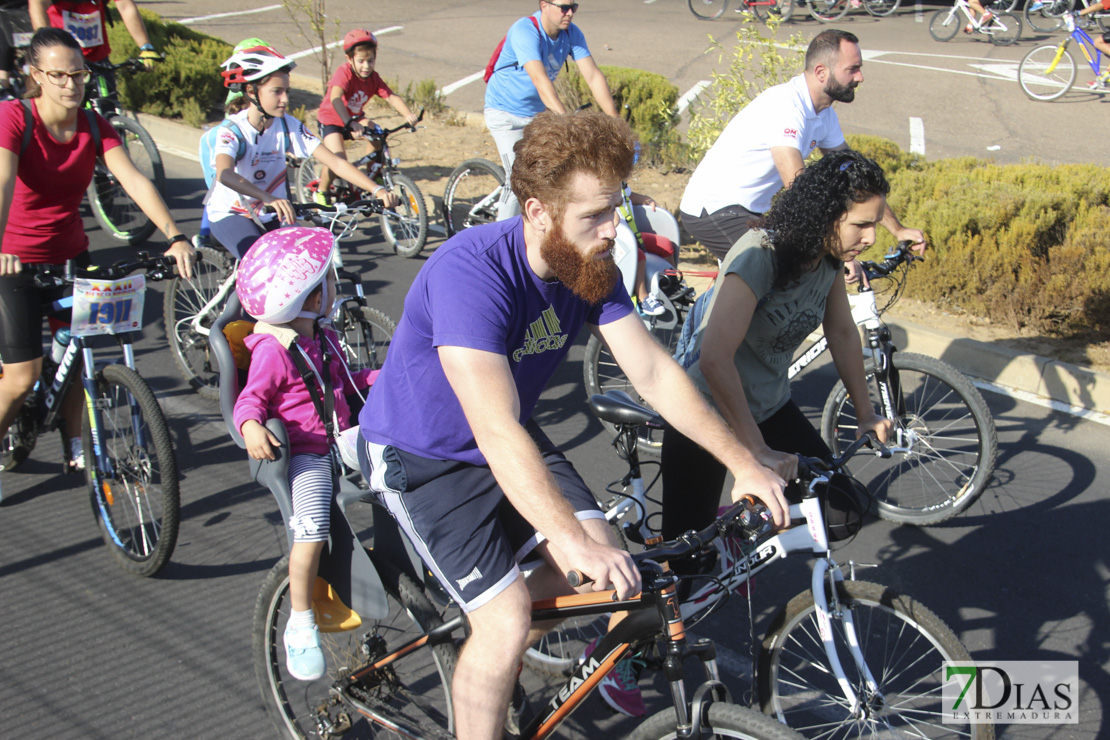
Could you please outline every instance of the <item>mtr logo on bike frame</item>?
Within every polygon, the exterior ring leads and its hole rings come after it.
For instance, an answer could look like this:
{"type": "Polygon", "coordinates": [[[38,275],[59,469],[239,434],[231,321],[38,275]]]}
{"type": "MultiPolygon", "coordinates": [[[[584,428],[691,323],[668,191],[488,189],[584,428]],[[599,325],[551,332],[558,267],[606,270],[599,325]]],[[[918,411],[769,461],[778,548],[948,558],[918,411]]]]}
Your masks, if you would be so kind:
{"type": "Polygon", "coordinates": [[[1078,724],[1078,663],[1074,661],[1000,661],[991,663],[945,663],[942,668],[942,721],[947,724],[960,724],[985,721],[1015,724],[1078,724]]]}

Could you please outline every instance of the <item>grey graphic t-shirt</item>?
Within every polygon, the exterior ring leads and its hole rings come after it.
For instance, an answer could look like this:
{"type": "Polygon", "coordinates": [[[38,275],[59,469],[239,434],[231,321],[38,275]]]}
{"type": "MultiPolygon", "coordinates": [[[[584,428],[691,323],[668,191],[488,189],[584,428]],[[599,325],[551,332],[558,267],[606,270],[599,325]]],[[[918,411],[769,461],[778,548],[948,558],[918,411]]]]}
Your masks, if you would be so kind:
{"type": "MultiPolygon", "coordinates": [[[[806,337],[822,323],[828,294],[842,267],[842,263],[828,258],[822,259],[815,270],[804,273],[797,282],[783,289],[772,290],[774,275],[774,254],[768,242],[764,247],[765,232],[753,229],[736,242],[724,260],[724,274],[737,274],[760,300],[746,335],[734,357],[753,418],[758,424],[771,416],[790,399],[788,369],[794,354],[806,337]]],[[[717,295],[715,290],[697,332],[692,357],[699,358],[704,331],[714,311],[717,295]]],[[[707,396],[711,395],[697,359],[688,368],[689,376],[707,396]]]]}

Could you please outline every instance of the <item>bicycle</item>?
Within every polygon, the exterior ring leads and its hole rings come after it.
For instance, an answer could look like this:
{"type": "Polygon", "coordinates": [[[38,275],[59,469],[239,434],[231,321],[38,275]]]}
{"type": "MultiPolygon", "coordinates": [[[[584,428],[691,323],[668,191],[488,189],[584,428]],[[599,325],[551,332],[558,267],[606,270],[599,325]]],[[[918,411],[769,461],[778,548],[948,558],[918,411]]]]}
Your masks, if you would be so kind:
{"type": "Polygon", "coordinates": [[[1044,101],[1056,100],[1070,91],[1075,82],[1077,70],[1074,58],[1067,48],[1073,41],[1077,43],[1097,80],[1101,77],[1102,54],[1086,31],[1078,25],[1073,14],[1067,11],[1063,17],[1069,34],[1058,45],[1048,44],[1031,49],[1019,64],[1018,75],[1019,84],[1027,96],[1035,100],[1044,101]]]}
{"type": "MultiPolygon", "coordinates": [[[[807,737],[870,737],[889,733],[895,736],[993,738],[991,724],[942,725],[940,666],[946,661],[971,661],[968,652],[942,620],[917,601],[878,584],[854,580],[856,569],[873,566],[851,562],[840,564],[833,560],[820,493],[834,474],[867,445],[875,445],[874,456],[890,456],[883,445],[865,436],[847,446],[841,455],[828,462],[799,456],[799,476],[803,493],[801,503],[790,505],[790,519],[799,525],[784,531],[773,531],[765,507],[744,504],[745,535],[713,541],[718,567],[708,575],[687,577],[694,583],[679,609],[689,628],[723,605],[733,592],[748,598],[750,577],[791,554],[810,554],[814,559],[811,587],[790,600],[774,617],[761,641],[755,665],[755,684],[761,709],[807,737]]],[[[629,468],[625,476],[606,487],[611,498],[601,505],[619,538],[646,546],[642,556],[663,559],[651,543],[658,529],[648,525],[648,503],[660,503],[646,495],[655,481],[645,486],[636,443],[638,425],[661,423],[659,416],[618,391],[592,397],[591,411],[619,427],[614,446],[629,468]]],[[[607,615],[570,619],[551,632],[524,657],[530,668],[559,677],[577,671],[585,646],[605,632],[607,615]]],[[[697,542],[736,512],[733,505],[704,532],[686,534],[679,540],[697,542]]],[[[659,666],[658,655],[643,655],[650,668],[659,666]]]]}
{"type": "MultiPolygon", "coordinates": [[[[145,68],[143,62],[137,59],[129,59],[116,65],[106,60],[87,64],[93,73],[86,94],[86,105],[109,121],[119,136],[127,153],[139,171],[151,181],[160,193],[165,191],[165,174],[160,154],[151,135],[135,120],[124,115],[120,104],[114,76],[115,71],[122,69],[142,72],[145,68]]],[[[104,230],[114,237],[132,244],[139,244],[147,240],[155,231],[156,225],[149,220],[99,158],[94,169],[93,178],[87,192],[93,215],[104,230]]]]}
{"type": "MultiPolygon", "coordinates": [[[[415,182],[399,170],[400,159],[392,158],[388,143],[389,136],[405,128],[415,133],[417,127],[404,123],[396,127],[365,135],[372,151],[353,163],[355,167],[364,168],[369,177],[396,194],[401,199],[397,211],[383,211],[380,215],[380,226],[387,241],[398,255],[408,258],[416,257],[425,246],[428,229],[428,214],[425,199],[415,182]]],[[[310,157],[300,161],[296,167],[295,192],[299,201],[305,204],[312,203],[319,188],[318,162],[310,157]]],[[[372,196],[337,178],[332,181],[329,194],[332,202],[350,204],[372,196]]],[[[417,122],[423,120],[424,108],[418,112],[417,122]]],[[[337,229],[340,224],[332,223],[337,229]]]]}
{"type": "Polygon", "coordinates": [[[1020,18],[1011,12],[995,12],[985,24],[980,18],[974,17],[966,0],[957,0],[952,8],[939,10],[934,13],[929,24],[929,33],[937,41],[946,42],[952,39],[965,26],[958,15],[962,12],[974,32],[987,35],[992,43],[1001,46],[1007,46],[1016,42],[1020,36],[1022,27],[1020,18]]]}
{"type": "Polygon", "coordinates": [[[497,221],[499,203],[505,183],[504,168],[487,159],[474,158],[465,161],[453,170],[445,187],[442,210],[448,238],[468,227],[497,221]]]}
{"type": "Polygon", "coordinates": [[[850,9],[862,7],[868,14],[874,17],[886,17],[892,15],[900,6],[902,0],[808,0],[809,10],[812,17],[821,22],[828,23],[836,22],[846,15],[850,9]]]}
{"type": "Polygon", "coordinates": [[[127,572],[142,576],[154,576],[170,558],[176,542],[180,512],[177,465],[168,427],[154,394],[135,368],[133,344],[141,327],[145,288],[144,276],[130,276],[136,270],[145,270],[145,279],[161,280],[173,275],[174,259],[139,254],[136,261],[78,270],[72,265],[26,265],[38,288],[74,285],[72,333],[60,362],[56,363],[49,354],[43,358],[42,374],[0,445],[0,469],[13,470],[30,455],[40,434],[62,427],[61,406],[74,380],[80,377],[86,399],[82,428],[86,481],[101,535],[114,561],[127,572]],[[97,364],[94,349],[105,346],[104,335],[114,337],[123,352],[122,363],[97,364]]]}
{"type": "MultiPolygon", "coordinates": [[[[750,11],[761,21],[766,22],[769,17],[777,16],[784,22],[790,19],[794,8],[794,0],[739,0],[740,6],[736,12],[750,11]]],[[[688,6],[694,16],[700,20],[715,20],[721,17],[728,8],[729,0],[688,0],[688,6]]]]}
{"type": "MultiPolygon", "coordinates": [[[[860,263],[866,278],[859,286],[859,293],[848,295],[855,323],[865,332],[865,371],[872,398],[882,414],[894,421],[896,439],[888,464],[873,457],[865,467],[856,466],[852,472],[875,495],[879,516],[890,521],[923,525],[937,524],[964,510],[979,497],[993,474],[997,453],[997,434],[991,412],[980,394],[965,376],[949,364],[932,357],[899,351],[881,317],[903,294],[910,268],[921,259],[910,251],[908,242],[903,242],[880,263],[865,260],[860,263]],[[890,297],[879,308],[874,284],[890,297]]],[[[822,410],[821,435],[834,453],[845,448],[855,437],[855,413],[842,381],[837,380],[822,410]]],[[[588,344],[585,365],[587,394],[616,390],[635,393],[617,365],[600,354],[596,370],[592,369],[588,344]]],[[[823,336],[801,349],[787,374],[792,379],[828,349],[823,336]]],[[[641,451],[655,452],[661,446],[662,426],[648,423],[650,445],[641,445],[641,451]]]]}
{"type": "MultiPolygon", "coordinates": [[[[210,328],[219,315],[229,295],[234,293],[237,261],[224,251],[201,246],[196,251],[199,258],[192,279],[175,278],[168,284],[164,299],[164,323],[172,356],[183,376],[201,396],[213,400],[218,399],[218,373],[211,354],[209,339],[210,328]]],[[[353,286],[353,292],[340,296],[332,312],[332,320],[347,355],[348,362],[355,369],[381,367],[397,324],[385,313],[367,305],[363,284],[357,274],[343,269],[340,259],[338,277],[353,286]]],[[[330,207],[313,204],[294,204],[297,215],[332,231],[338,243],[356,228],[360,215],[385,213],[378,200],[340,203],[330,207]]]]}
{"type": "MultiPolygon", "coordinates": [[[[1041,32],[1052,32],[1062,27],[1065,23],[1064,17],[1072,11],[1076,4],[1074,0],[1029,0],[1023,12],[1024,21],[1032,28],[1041,32]]],[[[1110,12],[1100,11],[1091,15],[1103,33],[1110,30],[1110,12]]],[[[1091,0],[1081,0],[1084,9],[1089,7],[1091,0]]]]}

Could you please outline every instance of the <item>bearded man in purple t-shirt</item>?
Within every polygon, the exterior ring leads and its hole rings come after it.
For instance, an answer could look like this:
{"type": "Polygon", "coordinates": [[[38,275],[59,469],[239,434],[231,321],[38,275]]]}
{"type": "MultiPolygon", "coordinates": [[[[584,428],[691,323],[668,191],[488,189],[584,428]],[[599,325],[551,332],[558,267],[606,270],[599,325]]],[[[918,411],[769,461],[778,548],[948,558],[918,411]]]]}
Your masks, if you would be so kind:
{"type": "Polygon", "coordinates": [[[754,460],[702,398],[678,364],[655,342],[633,310],[611,255],[622,181],[628,179],[634,160],[634,138],[626,122],[593,111],[572,114],[541,113],[526,128],[517,148],[510,182],[522,205],[522,217],[463,231],[440,247],[423,267],[406,296],[404,311],[386,362],[360,416],[362,439],[359,455],[364,475],[451,596],[468,614],[471,632],[459,657],[452,686],[456,733],[461,740],[500,738],[522,654],[550,625],[533,629],[529,617],[531,600],[572,593],[562,574],[577,568],[594,581],[586,590],[615,589],[622,599],[640,590],[639,573],[628,554],[618,549],[590,490],[530,417],[538,398],[584,323],[601,336],[637,391],[675,427],[716,455],[736,476],[733,500],[750,493],[768,505],[778,525],[785,524],[784,482],[754,460]]]}

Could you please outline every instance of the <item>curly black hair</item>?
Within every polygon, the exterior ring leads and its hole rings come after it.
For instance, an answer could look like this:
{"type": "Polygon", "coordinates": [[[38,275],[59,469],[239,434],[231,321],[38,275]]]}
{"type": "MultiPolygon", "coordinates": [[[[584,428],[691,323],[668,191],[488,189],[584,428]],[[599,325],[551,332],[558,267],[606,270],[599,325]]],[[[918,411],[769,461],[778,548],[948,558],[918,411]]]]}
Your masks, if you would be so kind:
{"type": "Polygon", "coordinates": [[[774,253],[775,271],[774,287],[779,290],[798,280],[806,268],[829,253],[837,238],[836,224],[854,203],[862,203],[877,195],[886,196],[891,188],[881,168],[872,160],[852,150],[843,150],[830,153],[800,173],[789,187],[780,193],[758,226],[766,230],[774,253]]]}

